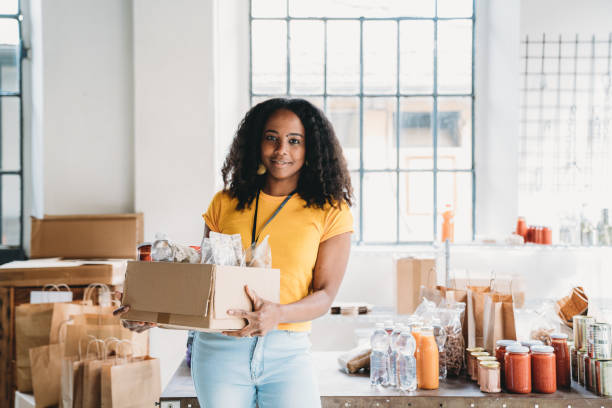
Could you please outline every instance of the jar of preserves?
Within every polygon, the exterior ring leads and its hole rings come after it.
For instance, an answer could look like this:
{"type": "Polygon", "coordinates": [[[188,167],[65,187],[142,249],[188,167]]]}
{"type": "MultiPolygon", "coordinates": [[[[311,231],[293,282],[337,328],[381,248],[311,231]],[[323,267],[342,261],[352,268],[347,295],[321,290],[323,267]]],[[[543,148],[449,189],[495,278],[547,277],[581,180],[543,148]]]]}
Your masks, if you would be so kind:
{"type": "Polygon", "coordinates": [[[144,242],[140,244],[139,244],[137,248],[138,250],[138,260],[141,261],[145,261],[149,262],[152,261],[151,254],[152,247],[152,243],[150,242],[144,242]]]}
{"type": "Polygon", "coordinates": [[[531,348],[533,391],[539,393],[544,393],[548,394],[556,392],[557,388],[556,381],[556,360],[553,347],[541,345],[540,346],[536,345],[531,348]]]}
{"type": "Polygon", "coordinates": [[[478,378],[479,378],[480,390],[487,393],[497,393],[501,392],[501,386],[500,379],[501,381],[500,370],[500,363],[496,361],[487,361],[481,363],[479,367],[479,371],[478,378]]]}
{"type": "Polygon", "coordinates": [[[567,334],[558,333],[554,333],[550,335],[556,358],[556,365],[557,387],[560,389],[571,389],[571,359],[567,342],[568,336],[567,334]]]}
{"type": "Polygon", "coordinates": [[[470,354],[471,366],[471,371],[469,374],[470,379],[473,381],[477,381],[478,369],[478,363],[477,359],[478,357],[489,356],[488,352],[483,351],[481,352],[473,352],[470,354]]]}
{"type": "Polygon", "coordinates": [[[511,346],[507,348],[505,358],[505,375],[506,387],[509,392],[514,393],[526,394],[531,392],[532,388],[531,375],[531,356],[528,348],[521,346],[511,346]]]}
{"type": "Polygon", "coordinates": [[[480,376],[479,378],[480,368],[481,364],[488,362],[496,361],[496,356],[492,356],[488,355],[490,356],[481,356],[477,357],[477,361],[476,378],[477,384],[480,385],[480,376]]]}
{"type": "Polygon", "coordinates": [[[466,348],[465,359],[466,368],[467,376],[470,377],[471,375],[471,366],[472,368],[471,353],[474,352],[483,352],[485,348],[479,347],[475,347],[471,348],[466,348]]]}
{"type": "Polygon", "coordinates": [[[420,332],[419,341],[417,344],[417,386],[421,389],[427,389],[431,390],[439,388],[439,353],[437,344],[434,336],[432,327],[423,327],[420,332]]]}
{"type": "Polygon", "coordinates": [[[500,364],[500,375],[501,387],[505,387],[504,377],[505,373],[504,372],[504,360],[507,347],[514,345],[520,345],[514,340],[498,340],[496,343],[495,355],[497,360],[500,364]]]}

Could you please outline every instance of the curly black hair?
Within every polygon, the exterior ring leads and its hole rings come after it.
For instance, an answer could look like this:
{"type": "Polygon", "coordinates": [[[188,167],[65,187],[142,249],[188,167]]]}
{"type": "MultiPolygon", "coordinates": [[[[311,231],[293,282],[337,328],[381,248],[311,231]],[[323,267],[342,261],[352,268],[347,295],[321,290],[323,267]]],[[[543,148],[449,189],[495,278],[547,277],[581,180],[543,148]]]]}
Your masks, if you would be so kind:
{"type": "Polygon", "coordinates": [[[306,207],[312,206],[322,208],[328,203],[333,206],[343,202],[352,205],[353,190],[350,177],[340,144],[336,136],[332,125],[323,112],[304,99],[273,98],[260,103],[250,109],[241,122],[235,135],[228,155],[225,160],[222,170],[225,191],[238,200],[237,210],[242,210],[251,205],[259,189],[263,188],[266,176],[257,174],[258,167],[261,162],[261,142],[265,124],[270,116],[278,110],[285,109],[297,115],[305,129],[306,161],[300,171],[297,192],[306,203],[306,207]]]}

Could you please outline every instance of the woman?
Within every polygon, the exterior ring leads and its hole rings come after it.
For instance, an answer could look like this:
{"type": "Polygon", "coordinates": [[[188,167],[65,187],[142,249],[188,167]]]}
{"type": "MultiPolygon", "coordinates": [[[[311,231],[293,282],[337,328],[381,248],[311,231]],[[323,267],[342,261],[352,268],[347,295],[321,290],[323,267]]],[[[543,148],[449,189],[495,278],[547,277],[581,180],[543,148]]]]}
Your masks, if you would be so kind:
{"type": "Polygon", "coordinates": [[[205,234],[214,231],[226,234],[241,234],[244,249],[268,236],[272,252],[272,267],[280,269],[280,303],[274,303],[260,297],[250,288],[245,289],[253,304],[253,311],[227,310],[228,315],[244,317],[248,323],[242,330],[220,333],[197,332],[192,353],[192,374],[200,405],[206,407],[319,407],[320,399],[310,353],[309,329],[311,320],[327,313],[340,286],[348,260],[353,220],[350,210],[352,191],[349,173],[338,141],[331,125],[322,112],[307,101],[300,99],[272,99],[254,106],[241,122],[222,170],[224,189],[216,194],[205,214],[205,234]]]}

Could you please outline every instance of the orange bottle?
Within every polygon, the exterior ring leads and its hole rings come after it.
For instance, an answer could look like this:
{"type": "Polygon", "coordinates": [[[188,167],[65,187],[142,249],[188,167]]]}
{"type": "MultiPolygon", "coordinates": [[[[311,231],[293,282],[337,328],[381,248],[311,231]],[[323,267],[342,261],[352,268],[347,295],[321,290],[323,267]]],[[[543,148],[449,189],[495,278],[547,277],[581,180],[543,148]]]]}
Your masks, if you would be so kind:
{"type": "Polygon", "coordinates": [[[438,347],[433,334],[433,327],[423,327],[420,332],[419,341],[417,344],[417,386],[421,389],[429,389],[431,390],[439,388],[439,360],[438,347]]]}
{"type": "Polygon", "coordinates": [[[443,221],[442,228],[442,242],[446,242],[447,239],[451,242],[454,242],[454,214],[452,210],[450,205],[446,204],[444,213],[442,212],[443,221]]]}

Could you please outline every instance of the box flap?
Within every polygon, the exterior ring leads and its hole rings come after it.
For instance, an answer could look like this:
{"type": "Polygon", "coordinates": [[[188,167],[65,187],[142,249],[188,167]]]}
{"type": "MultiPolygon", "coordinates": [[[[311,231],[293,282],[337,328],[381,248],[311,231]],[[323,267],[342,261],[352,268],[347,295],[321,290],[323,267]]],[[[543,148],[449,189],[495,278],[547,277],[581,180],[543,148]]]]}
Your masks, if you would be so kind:
{"type": "Polygon", "coordinates": [[[228,309],[237,309],[252,310],[252,304],[244,289],[244,285],[248,285],[250,288],[254,289],[259,296],[269,301],[276,302],[280,302],[280,271],[277,269],[255,268],[247,268],[231,266],[215,266],[215,282],[213,300],[213,317],[216,319],[236,319],[236,317],[231,317],[226,314],[228,309]]]}
{"type": "Polygon", "coordinates": [[[127,268],[123,303],[129,305],[133,310],[159,313],[204,316],[207,310],[208,299],[210,295],[213,272],[213,266],[201,264],[187,264],[163,262],[142,262],[130,261],[127,268]]]}
{"type": "Polygon", "coordinates": [[[135,259],[137,254],[137,246],[143,239],[143,213],[134,214],[77,215],[55,216],[46,216],[42,219],[32,217],[30,258],[62,257],[67,258],[116,258],[135,259]]]}

